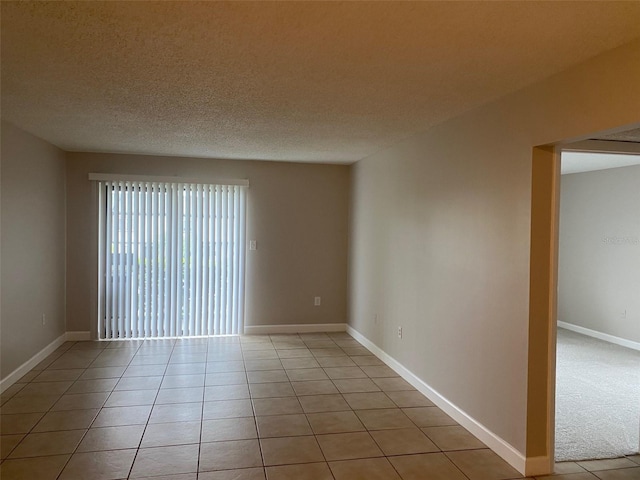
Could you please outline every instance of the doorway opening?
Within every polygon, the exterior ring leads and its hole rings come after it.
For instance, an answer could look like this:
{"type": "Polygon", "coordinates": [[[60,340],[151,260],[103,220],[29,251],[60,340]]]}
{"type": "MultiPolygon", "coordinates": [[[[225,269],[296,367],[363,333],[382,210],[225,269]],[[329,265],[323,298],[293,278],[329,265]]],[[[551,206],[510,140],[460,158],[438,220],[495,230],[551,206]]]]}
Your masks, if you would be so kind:
{"type": "MultiPolygon", "coordinates": [[[[556,356],[558,325],[558,266],[561,166],[561,150],[569,150],[623,152],[640,154],[640,124],[619,127],[602,134],[589,134],[553,144],[536,146],[532,150],[531,206],[529,323],[527,434],[527,473],[536,474],[558,471],[554,465],[555,456],[556,402],[556,356]],[[609,136],[621,136],[624,138],[609,138],[609,136]]],[[[637,466],[639,456],[615,460],[616,465],[637,466]]],[[[640,431],[640,424],[635,427],[640,431]]]]}
{"type": "Polygon", "coordinates": [[[609,141],[604,140],[563,146],[561,156],[561,167],[558,254],[558,273],[555,420],[555,461],[572,461],[611,458],[637,454],[640,446],[640,143],[609,141]]]}

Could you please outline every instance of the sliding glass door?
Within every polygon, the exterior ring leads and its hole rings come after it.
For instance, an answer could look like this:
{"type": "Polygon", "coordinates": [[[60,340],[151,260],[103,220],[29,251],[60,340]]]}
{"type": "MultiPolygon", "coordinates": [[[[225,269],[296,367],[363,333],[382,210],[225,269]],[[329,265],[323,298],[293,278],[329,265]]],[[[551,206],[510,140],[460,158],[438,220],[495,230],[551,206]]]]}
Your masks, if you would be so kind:
{"type": "Polygon", "coordinates": [[[99,292],[98,333],[102,339],[221,335],[241,333],[243,322],[246,186],[166,182],[99,180],[99,292]]]}

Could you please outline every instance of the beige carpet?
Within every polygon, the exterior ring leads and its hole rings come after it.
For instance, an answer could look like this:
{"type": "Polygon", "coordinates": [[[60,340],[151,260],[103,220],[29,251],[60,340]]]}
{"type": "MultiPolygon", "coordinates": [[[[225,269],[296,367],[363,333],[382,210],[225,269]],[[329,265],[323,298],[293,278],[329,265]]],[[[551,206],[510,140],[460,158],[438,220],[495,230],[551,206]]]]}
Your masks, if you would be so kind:
{"type": "Polygon", "coordinates": [[[557,365],[556,414],[556,461],[610,458],[637,453],[640,441],[640,352],[559,328],[558,333],[557,365]]]}

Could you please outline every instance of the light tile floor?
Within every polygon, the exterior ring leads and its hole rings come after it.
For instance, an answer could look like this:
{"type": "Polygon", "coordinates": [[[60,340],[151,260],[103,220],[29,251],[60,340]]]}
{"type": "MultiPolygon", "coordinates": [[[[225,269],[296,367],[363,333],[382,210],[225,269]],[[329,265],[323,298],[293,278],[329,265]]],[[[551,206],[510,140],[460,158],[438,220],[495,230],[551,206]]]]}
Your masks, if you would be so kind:
{"type": "MultiPolygon", "coordinates": [[[[347,334],[317,334],[227,337],[204,339],[66,343],[1,395],[1,479],[106,479],[151,478],[158,480],[365,480],[388,479],[499,480],[523,478],[511,467],[347,334]]],[[[554,480],[640,480],[640,456],[611,460],[558,464],[554,480]]]]}

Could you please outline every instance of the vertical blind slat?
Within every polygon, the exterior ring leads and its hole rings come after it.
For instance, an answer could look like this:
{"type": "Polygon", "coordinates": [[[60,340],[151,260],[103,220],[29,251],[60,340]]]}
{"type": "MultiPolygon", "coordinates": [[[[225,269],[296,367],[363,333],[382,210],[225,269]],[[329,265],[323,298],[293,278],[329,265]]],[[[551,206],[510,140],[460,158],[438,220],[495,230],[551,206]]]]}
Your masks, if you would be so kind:
{"type": "Polygon", "coordinates": [[[202,313],[201,309],[202,303],[202,293],[203,271],[204,267],[202,263],[202,244],[203,240],[202,223],[202,197],[203,191],[201,185],[197,185],[196,190],[196,237],[195,235],[196,246],[195,259],[196,257],[195,278],[195,310],[194,315],[196,318],[196,335],[203,335],[202,320],[202,313]]]}
{"type": "Polygon", "coordinates": [[[180,304],[179,285],[179,264],[178,253],[181,248],[178,238],[179,227],[180,207],[179,197],[177,188],[173,188],[171,192],[172,200],[172,227],[171,232],[172,244],[176,247],[171,249],[171,315],[170,320],[171,336],[178,336],[177,327],[179,320],[178,304],[180,304]]]}
{"type": "Polygon", "coordinates": [[[105,267],[104,271],[99,273],[105,278],[105,292],[103,301],[105,305],[105,323],[104,338],[111,338],[111,327],[113,315],[111,305],[110,298],[106,296],[106,291],[110,290],[112,275],[112,224],[113,217],[111,209],[113,203],[109,201],[111,194],[111,186],[108,182],[106,185],[101,185],[100,190],[104,189],[104,206],[102,207],[105,214],[105,238],[104,247],[105,267]]]}
{"type": "Polygon", "coordinates": [[[232,278],[232,250],[232,245],[231,245],[233,229],[232,228],[232,221],[233,199],[232,193],[233,187],[226,187],[227,207],[226,227],[227,231],[226,253],[227,257],[226,268],[226,287],[225,310],[226,330],[227,334],[232,333],[231,322],[231,296],[233,283],[232,278]]]}
{"type": "MultiPolygon", "coordinates": [[[[220,322],[220,309],[221,283],[221,268],[220,264],[221,252],[221,241],[222,237],[221,230],[221,221],[214,222],[215,234],[215,238],[214,247],[215,251],[214,258],[214,293],[214,316],[215,334],[218,335],[222,334],[220,322]]],[[[215,186],[215,218],[220,220],[222,211],[221,190],[221,186],[215,186]]]]}
{"type": "Polygon", "coordinates": [[[168,302],[167,300],[170,294],[170,274],[169,255],[171,242],[170,231],[168,225],[168,220],[170,216],[171,203],[170,190],[165,184],[163,187],[163,206],[162,211],[161,226],[163,234],[163,241],[161,257],[162,263],[162,303],[161,307],[162,311],[162,326],[165,336],[169,336],[169,325],[168,321],[169,315],[168,302]]]}
{"type": "Polygon", "coordinates": [[[98,242],[99,259],[98,268],[98,332],[100,337],[104,336],[106,339],[107,331],[107,321],[108,315],[105,303],[106,280],[105,272],[107,271],[106,254],[106,244],[109,237],[107,230],[107,226],[109,222],[109,216],[106,210],[107,205],[106,200],[106,185],[99,181],[98,186],[98,193],[99,197],[98,204],[99,237],[98,242]]]}
{"type": "Polygon", "coordinates": [[[138,227],[138,233],[139,243],[137,247],[138,253],[138,262],[139,266],[138,273],[138,294],[139,298],[138,307],[138,319],[137,328],[138,334],[143,338],[146,334],[146,328],[145,326],[147,313],[146,302],[147,301],[146,282],[147,270],[148,266],[146,261],[147,257],[147,224],[146,213],[148,196],[145,184],[139,184],[139,209],[137,213],[138,227]]]}
{"type": "Polygon", "coordinates": [[[151,265],[151,281],[149,287],[149,291],[151,294],[151,320],[149,323],[149,327],[152,337],[158,337],[158,272],[158,243],[159,241],[157,233],[158,229],[158,204],[159,196],[156,191],[157,186],[155,183],[151,185],[152,200],[151,205],[151,254],[149,258],[151,265]]]}
{"type": "Polygon", "coordinates": [[[136,329],[138,337],[144,337],[144,322],[145,314],[144,293],[145,263],[144,265],[145,254],[144,231],[145,221],[143,212],[146,207],[146,196],[143,184],[137,184],[137,190],[136,195],[138,199],[138,209],[136,212],[137,234],[138,243],[136,249],[138,269],[137,270],[137,291],[138,295],[136,320],[137,319],[136,329]]]}
{"type": "Polygon", "coordinates": [[[235,188],[233,189],[234,203],[234,208],[233,212],[234,218],[232,224],[234,234],[233,235],[233,254],[232,252],[233,265],[232,282],[233,290],[231,307],[232,311],[231,318],[232,327],[236,325],[238,320],[238,304],[237,300],[238,294],[238,288],[239,286],[237,281],[239,274],[239,231],[237,218],[239,206],[239,190],[235,188]]]}
{"type": "Polygon", "coordinates": [[[115,321],[113,326],[115,331],[117,332],[120,326],[121,321],[119,320],[120,316],[118,309],[119,291],[116,287],[119,283],[119,235],[118,236],[119,224],[120,196],[118,192],[120,186],[116,183],[116,192],[114,195],[114,215],[112,229],[113,244],[112,251],[112,284],[114,289],[112,293],[113,297],[112,308],[112,314],[115,321]]]}
{"type": "Polygon", "coordinates": [[[131,298],[131,283],[132,283],[130,271],[130,250],[131,244],[130,240],[131,236],[131,218],[130,211],[131,205],[130,184],[126,181],[124,196],[122,205],[123,209],[124,223],[125,226],[122,238],[123,272],[125,278],[124,291],[123,327],[128,334],[132,337],[131,330],[130,310],[131,298]]]}
{"type": "Polygon", "coordinates": [[[163,295],[162,286],[163,260],[162,262],[163,242],[164,232],[162,232],[163,204],[163,191],[162,184],[156,184],[157,195],[156,206],[156,214],[154,217],[154,225],[156,238],[156,242],[154,254],[154,260],[156,267],[156,272],[154,280],[154,285],[156,293],[154,298],[155,312],[155,322],[156,336],[165,336],[162,325],[163,321],[162,312],[162,299],[163,295]]]}
{"type": "Polygon", "coordinates": [[[196,246],[197,224],[197,215],[196,198],[197,192],[195,186],[190,189],[189,201],[190,203],[190,223],[189,228],[190,242],[189,257],[190,261],[189,266],[189,321],[189,335],[193,336],[197,335],[195,313],[195,298],[197,294],[196,275],[195,275],[197,268],[197,250],[196,246]]]}
{"type": "Polygon", "coordinates": [[[118,227],[117,234],[117,275],[119,286],[117,306],[118,320],[118,329],[123,332],[127,339],[129,336],[126,328],[125,319],[124,305],[126,297],[126,277],[124,269],[125,250],[125,241],[126,233],[125,222],[126,216],[125,212],[126,204],[126,200],[124,190],[124,181],[118,184],[118,212],[117,223],[118,227]]]}
{"type": "Polygon", "coordinates": [[[190,261],[191,257],[190,253],[191,241],[191,211],[190,192],[184,198],[184,218],[185,222],[184,229],[183,259],[182,258],[183,267],[182,272],[183,270],[183,304],[185,322],[184,322],[182,335],[191,336],[191,325],[192,321],[189,310],[190,302],[190,282],[191,278],[190,271],[190,261]]]}
{"type": "Polygon", "coordinates": [[[210,242],[209,237],[210,231],[208,219],[209,215],[209,211],[210,186],[206,185],[204,189],[202,201],[202,209],[203,221],[202,230],[203,234],[202,243],[202,266],[203,270],[202,291],[202,301],[201,312],[203,332],[204,335],[210,335],[211,333],[208,311],[209,299],[209,276],[207,273],[210,268],[210,263],[209,246],[210,242]]]}
{"type": "Polygon", "coordinates": [[[246,201],[245,190],[241,189],[239,193],[240,200],[239,198],[238,220],[240,233],[238,241],[238,251],[239,265],[237,283],[238,281],[238,296],[236,300],[238,307],[238,315],[236,325],[237,331],[234,333],[239,334],[245,333],[243,331],[244,307],[244,283],[245,263],[246,247],[247,243],[246,238],[246,231],[245,227],[246,223],[246,201]]]}
{"type": "MultiPolygon", "coordinates": [[[[217,262],[217,229],[216,231],[217,222],[211,222],[210,227],[210,243],[209,247],[211,262],[210,267],[213,274],[210,279],[209,290],[209,312],[210,334],[217,335],[218,331],[216,316],[216,286],[217,278],[216,274],[217,262]]],[[[211,186],[210,207],[210,215],[216,219],[217,207],[217,186],[211,186]]]]}
{"type": "Polygon", "coordinates": [[[221,227],[221,253],[220,257],[221,271],[221,287],[220,300],[221,334],[227,334],[226,315],[226,302],[225,304],[227,288],[227,247],[228,237],[226,216],[228,200],[226,187],[222,187],[222,192],[221,227]]]}

